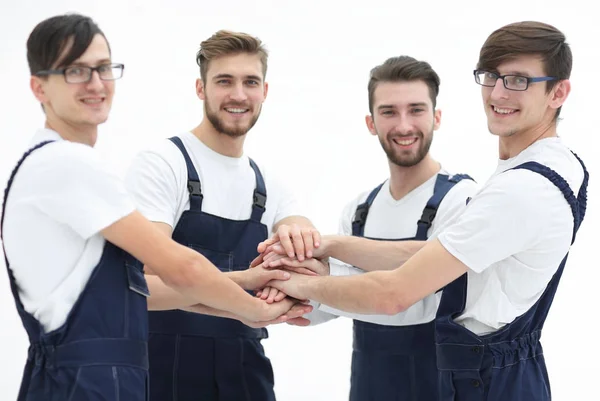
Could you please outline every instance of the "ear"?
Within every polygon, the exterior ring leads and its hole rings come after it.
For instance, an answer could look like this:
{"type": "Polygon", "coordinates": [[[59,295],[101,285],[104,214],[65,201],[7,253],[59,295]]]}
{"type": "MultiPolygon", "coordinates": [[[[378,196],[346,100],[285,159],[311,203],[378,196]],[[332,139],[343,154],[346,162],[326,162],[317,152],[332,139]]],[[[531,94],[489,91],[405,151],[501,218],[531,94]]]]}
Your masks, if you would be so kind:
{"type": "Polygon", "coordinates": [[[35,76],[31,76],[30,79],[30,87],[36,99],[41,103],[47,102],[47,98],[44,89],[44,81],[40,78],[35,76]]]}
{"type": "Polygon", "coordinates": [[[269,88],[268,82],[265,82],[264,84],[264,88],[263,101],[266,100],[268,92],[268,86],[269,88]]]}
{"type": "Polygon", "coordinates": [[[440,109],[436,109],[434,112],[434,120],[433,131],[438,130],[441,124],[442,111],[440,109]]]}
{"type": "Polygon", "coordinates": [[[198,97],[198,98],[204,101],[206,98],[204,84],[201,78],[197,78],[199,79],[196,79],[196,93],[198,97]]]}
{"type": "Polygon", "coordinates": [[[566,79],[560,81],[553,87],[549,101],[549,106],[553,109],[557,109],[563,105],[567,98],[571,90],[570,80],[566,79]]]}
{"type": "Polygon", "coordinates": [[[372,135],[377,136],[377,132],[374,124],[374,120],[371,114],[365,116],[365,122],[369,131],[372,135]]]}

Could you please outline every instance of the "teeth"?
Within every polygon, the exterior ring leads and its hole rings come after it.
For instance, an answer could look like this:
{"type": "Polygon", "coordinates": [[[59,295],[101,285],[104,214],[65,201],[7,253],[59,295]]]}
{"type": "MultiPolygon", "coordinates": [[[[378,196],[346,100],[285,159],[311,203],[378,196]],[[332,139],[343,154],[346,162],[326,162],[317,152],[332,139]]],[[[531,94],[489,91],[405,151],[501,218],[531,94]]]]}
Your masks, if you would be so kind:
{"type": "Polygon", "coordinates": [[[235,108],[227,108],[226,111],[233,113],[243,113],[247,111],[247,109],[235,108]]]}
{"type": "Polygon", "coordinates": [[[504,109],[498,108],[494,106],[493,107],[494,111],[500,114],[511,114],[515,112],[517,110],[511,109],[504,109]]]}
{"type": "Polygon", "coordinates": [[[398,144],[403,146],[407,146],[413,144],[415,141],[416,143],[417,138],[413,138],[409,139],[395,139],[394,141],[398,144]]]}
{"type": "Polygon", "coordinates": [[[84,103],[95,104],[102,102],[102,99],[84,99],[82,100],[84,103]]]}

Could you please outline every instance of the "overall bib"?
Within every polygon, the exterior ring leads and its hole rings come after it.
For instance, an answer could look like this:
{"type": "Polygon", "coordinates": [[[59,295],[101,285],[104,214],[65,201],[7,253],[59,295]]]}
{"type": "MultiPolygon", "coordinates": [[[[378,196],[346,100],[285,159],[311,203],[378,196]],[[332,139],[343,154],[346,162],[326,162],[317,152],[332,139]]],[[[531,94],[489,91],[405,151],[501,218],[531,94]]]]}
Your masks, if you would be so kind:
{"type": "MultiPolygon", "coordinates": [[[[439,401],[545,401],[551,399],[551,392],[542,347],[540,342],[541,332],[554,296],[567,259],[566,254],[557,271],[552,278],[541,297],[528,311],[495,333],[479,336],[453,321],[464,311],[467,297],[467,276],[463,275],[445,288],[437,314],[435,334],[437,351],[437,364],[439,372],[439,401]]],[[[552,169],[535,162],[527,162],[514,168],[530,170],[545,177],[560,190],[571,207],[574,223],[572,243],[585,214],[588,173],[580,160],[585,173],[579,193],[576,197],[564,179],[552,169]]]]}
{"type": "MultiPolygon", "coordinates": [[[[434,322],[405,326],[389,326],[354,320],[353,329],[353,350],[352,359],[350,401],[424,401],[435,400],[437,396],[437,373],[435,351],[434,322]]],[[[420,219],[417,223],[417,231],[415,237],[395,239],[399,241],[410,240],[425,241],[440,204],[450,189],[463,179],[472,179],[467,175],[457,175],[451,176],[438,174],[432,196],[428,201],[420,219]]],[[[352,226],[353,235],[364,237],[364,228],[369,209],[383,184],[379,184],[369,195],[366,201],[358,206],[352,226]]],[[[389,241],[391,239],[370,238],[389,241]]]]}
{"type": "MultiPolygon", "coordinates": [[[[25,311],[18,293],[18,288],[8,262],[5,257],[12,292],[17,308],[30,342],[27,360],[17,401],[148,401],[147,307],[146,300],[148,291],[141,264],[129,254],[106,241],[99,264],[95,267],[83,291],[77,300],[63,325],[59,328],[48,333],[44,332],[42,325],[29,313],[25,311]]],[[[45,141],[25,153],[11,174],[4,198],[4,206],[16,173],[27,156],[37,149],[52,141],[45,141]]]]}
{"type": "MultiPolygon", "coordinates": [[[[178,310],[149,312],[150,337],[149,342],[150,374],[150,400],[156,401],[275,401],[273,370],[260,341],[268,336],[267,330],[251,328],[236,320],[199,314],[178,310]]],[[[260,222],[265,209],[266,190],[263,178],[256,164],[250,159],[250,164],[255,173],[256,181],[250,220],[241,221],[228,219],[202,212],[203,196],[199,177],[181,140],[176,137],[170,139],[180,150],[184,157],[187,167],[190,209],[183,213],[173,232],[173,240],[198,251],[224,272],[245,270],[258,254],[257,245],[268,237],[267,227],[260,222]]]]}

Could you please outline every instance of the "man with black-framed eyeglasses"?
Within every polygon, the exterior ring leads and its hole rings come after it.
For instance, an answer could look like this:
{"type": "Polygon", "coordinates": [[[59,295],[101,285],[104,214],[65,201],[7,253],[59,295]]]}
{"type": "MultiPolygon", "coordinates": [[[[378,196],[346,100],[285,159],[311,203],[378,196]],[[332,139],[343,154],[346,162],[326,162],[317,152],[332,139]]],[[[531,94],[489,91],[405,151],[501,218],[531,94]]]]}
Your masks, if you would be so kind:
{"type": "Polygon", "coordinates": [[[92,78],[92,73],[96,71],[101,81],[111,81],[119,79],[123,76],[124,64],[107,63],[93,67],[82,65],[73,65],[68,67],[57,69],[40,70],[35,73],[37,77],[52,75],[64,75],[65,82],[74,84],[85,83],[89,83],[92,78]]]}
{"type": "Polygon", "coordinates": [[[22,401],[107,400],[148,401],[148,332],[147,309],[169,309],[180,307],[190,311],[227,317],[257,327],[295,317],[313,309],[288,298],[271,305],[243,291],[261,288],[274,277],[285,278],[285,272],[259,271],[228,277],[201,254],[177,243],[163,234],[137,211],[120,178],[102,160],[94,148],[99,126],[108,119],[115,90],[115,79],[121,76],[122,65],[112,63],[110,48],[104,34],[91,18],[76,14],[66,14],[49,18],[39,23],[30,34],[27,45],[31,90],[45,113],[45,126],[37,132],[11,174],[5,191],[0,229],[9,280],[16,307],[30,342],[18,400],[22,401]],[[152,267],[155,276],[145,278],[139,261],[152,267]]]}

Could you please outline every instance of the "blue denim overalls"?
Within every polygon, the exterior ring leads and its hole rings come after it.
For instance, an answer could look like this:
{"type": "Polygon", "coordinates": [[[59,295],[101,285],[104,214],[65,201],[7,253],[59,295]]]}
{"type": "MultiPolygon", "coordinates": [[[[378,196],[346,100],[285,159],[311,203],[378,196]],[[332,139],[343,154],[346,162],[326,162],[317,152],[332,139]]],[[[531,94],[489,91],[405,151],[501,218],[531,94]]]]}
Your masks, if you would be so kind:
{"type": "MultiPolygon", "coordinates": [[[[354,320],[354,334],[351,377],[350,401],[425,401],[434,400],[437,395],[437,374],[435,353],[434,322],[407,326],[389,326],[354,320]]],[[[396,240],[427,240],[427,234],[435,217],[440,204],[450,189],[463,179],[472,179],[467,175],[457,175],[451,176],[438,174],[432,196],[428,201],[420,219],[417,223],[417,231],[415,237],[398,239],[396,240]]],[[[379,184],[369,195],[366,201],[358,206],[352,226],[354,236],[364,236],[364,228],[369,209],[383,184],[379,184]]]]}
{"type": "MultiPolygon", "coordinates": [[[[77,300],[63,326],[46,334],[40,323],[30,314],[24,310],[13,274],[6,259],[11,288],[17,308],[30,342],[27,361],[24,371],[18,401],[148,401],[147,308],[146,299],[148,291],[141,264],[130,255],[106,241],[99,264],[95,267],[83,291],[77,300]]],[[[16,174],[26,157],[37,149],[52,141],[46,141],[37,145],[24,154],[12,173],[5,192],[4,206],[16,174]]]]}
{"type": "MultiPolygon", "coordinates": [[[[494,333],[479,336],[453,321],[464,311],[467,297],[467,276],[464,275],[447,286],[444,290],[436,319],[436,328],[437,364],[439,371],[439,401],[545,401],[551,399],[550,387],[540,339],[543,326],[554,296],[567,259],[566,254],[559,267],[539,300],[524,314],[494,333]]],[[[536,162],[528,162],[513,168],[530,170],[542,175],[552,182],[562,193],[572,209],[574,224],[572,242],[585,215],[588,174],[580,159],[585,173],[584,178],[577,198],[573,193],[565,180],[553,170],[536,162]]]]}
{"type": "MultiPolygon", "coordinates": [[[[150,334],[149,346],[151,386],[150,386],[151,401],[275,401],[273,369],[259,340],[269,337],[266,329],[253,329],[236,320],[175,310],[149,312],[150,334]]],[[[260,222],[265,209],[266,190],[263,178],[256,164],[250,159],[251,165],[255,172],[256,184],[250,220],[241,221],[232,220],[202,212],[203,196],[199,177],[181,140],[175,137],[170,139],[182,152],[187,166],[190,209],[183,213],[173,232],[174,240],[201,253],[223,272],[245,270],[258,254],[257,245],[268,237],[267,227],[260,222]]]]}

